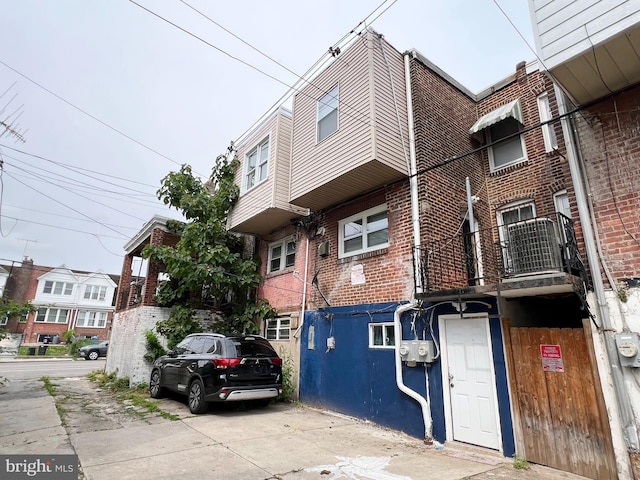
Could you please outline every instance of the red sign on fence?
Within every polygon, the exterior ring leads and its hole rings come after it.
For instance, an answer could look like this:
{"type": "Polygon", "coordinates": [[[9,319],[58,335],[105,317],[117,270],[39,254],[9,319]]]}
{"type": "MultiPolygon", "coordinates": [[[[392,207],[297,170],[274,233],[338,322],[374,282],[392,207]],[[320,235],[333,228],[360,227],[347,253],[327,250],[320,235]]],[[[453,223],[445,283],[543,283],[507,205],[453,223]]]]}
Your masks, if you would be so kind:
{"type": "Polygon", "coordinates": [[[541,344],[540,347],[542,361],[543,371],[548,372],[564,372],[564,368],[561,350],[560,345],[549,345],[541,344]]]}

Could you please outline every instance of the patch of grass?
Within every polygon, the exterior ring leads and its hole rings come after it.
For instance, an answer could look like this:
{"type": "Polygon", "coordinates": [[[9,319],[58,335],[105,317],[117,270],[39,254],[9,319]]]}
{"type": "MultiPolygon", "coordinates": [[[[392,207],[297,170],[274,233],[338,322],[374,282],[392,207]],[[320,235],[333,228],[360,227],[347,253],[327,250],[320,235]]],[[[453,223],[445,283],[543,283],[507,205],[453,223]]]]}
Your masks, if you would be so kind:
{"type": "Polygon", "coordinates": [[[63,405],[63,401],[58,401],[60,400],[55,398],[59,395],[55,388],[57,386],[52,383],[50,377],[43,376],[39,380],[43,382],[45,390],[53,397],[57,412],[60,418],[62,427],[66,427],[66,417],[67,411],[63,405]]]}
{"type": "Polygon", "coordinates": [[[519,470],[529,470],[531,466],[524,456],[521,456],[517,454],[514,454],[514,460],[513,465],[514,469],[519,470]]]}
{"type": "Polygon", "coordinates": [[[117,371],[107,374],[101,371],[95,371],[88,374],[87,376],[92,382],[96,383],[102,388],[110,392],[115,394],[119,402],[128,401],[135,406],[144,409],[150,413],[156,413],[165,419],[174,420],[179,420],[179,416],[161,410],[155,402],[149,399],[148,385],[144,384],[130,385],[130,381],[128,377],[117,378],[117,371]]]}

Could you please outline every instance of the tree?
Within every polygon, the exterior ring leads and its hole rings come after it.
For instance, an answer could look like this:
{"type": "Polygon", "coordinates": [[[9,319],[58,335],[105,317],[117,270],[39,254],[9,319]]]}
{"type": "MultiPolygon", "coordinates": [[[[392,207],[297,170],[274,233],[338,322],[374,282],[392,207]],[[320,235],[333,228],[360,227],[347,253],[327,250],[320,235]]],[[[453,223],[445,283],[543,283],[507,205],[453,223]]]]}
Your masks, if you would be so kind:
{"type": "Polygon", "coordinates": [[[243,237],[228,232],[226,226],[228,215],[238,199],[239,189],[234,182],[234,174],[239,165],[237,158],[221,154],[217,158],[209,181],[205,184],[195,177],[189,165],[183,165],[179,172],[171,172],[162,181],[162,185],[158,192],[158,199],[182,212],[187,222],[167,221],[167,228],[181,237],[175,247],[169,246],[147,245],[141,254],[144,258],[163,264],[170,279],[159,287],[156,299],[159,305],[173,308],[170,318],[156,326],[156,330],[166,337],[170,349],[187,334],[199,331],[201,327],[195,316],[196,310],[207,309],[218,313],[224,320],[217,325],[217,330],[223,333],[254,333],[257,329],[257,322],[275,315],[275,311],[267,301],[255,301],[255,292],[260,280],[258,270],[259,262],[255,257],[244,254],[245,246],[243,237]]]}
{"type": "MultiPolygon", "coordinates": [[[[8,318],[8,319],[16,317],[22,317],[26,315],[35,311],[35,307],[29,302],[23,303],[18,303],[12,300],[5,298],[0,298],[0,319],[8,318]]],[[[0,340],[6,337],[6,332],[0,328],[0,340]]]]}

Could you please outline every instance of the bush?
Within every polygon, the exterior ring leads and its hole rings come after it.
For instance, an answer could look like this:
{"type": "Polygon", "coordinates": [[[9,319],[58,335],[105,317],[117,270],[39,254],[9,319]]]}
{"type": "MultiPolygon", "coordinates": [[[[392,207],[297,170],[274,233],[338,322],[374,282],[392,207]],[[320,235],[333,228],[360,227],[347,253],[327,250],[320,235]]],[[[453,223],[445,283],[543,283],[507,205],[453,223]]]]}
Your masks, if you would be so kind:
{"type": "Polygon", "coordinates": [[[81,347],[95,343],[89,339],[85,338],[81,338],[73,341],[72,342],[70,346],[69,352],[74,358],[78,356],[78,351],[81,347]]]}

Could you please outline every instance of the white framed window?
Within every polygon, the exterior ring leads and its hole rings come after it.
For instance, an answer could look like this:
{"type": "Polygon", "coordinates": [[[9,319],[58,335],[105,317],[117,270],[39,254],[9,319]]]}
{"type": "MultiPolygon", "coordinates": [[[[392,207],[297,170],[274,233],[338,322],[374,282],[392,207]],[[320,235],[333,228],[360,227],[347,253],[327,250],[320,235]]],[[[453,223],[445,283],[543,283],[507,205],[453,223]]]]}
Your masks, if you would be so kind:
{"type": "Polygon", "coordinates": [[[347,218],[339,222],[339,259],[388,247],[389,243],[388,220],[386,204],[376,207],[347,218]]]}
{"type": "Polygon", "coordinates": [[[337,84],[326,94],[318,100],[317,107],[317,142],[319,143],[333,133],[338,130],[338,116],[339,94],[339,88],[337,84]]]}
{"type": "MultiPolygon", "coordinates": [[[[490,168],[491,172],[499,171],[504,168],[527,160],[523,134],[520,134],[490,147],[489,150],[490,168]]],[[[495,142],[516,133],[520,131],[520,125],[518,121],[510,117],[487,127],[487,133],[489,142],[495,142]]]]}
{"type": "Polygon", "coordinates": [[[73,292],[73,283],[69,283],[56,281],[45,281],[43,289],[43,293],[51,294],[52,293],[56,295],[71,295],[73,292]]]}
{"type": "Polygon", "coordinates": [[[107,287],[105,286],[91,285],[86,285],[84,293],[84,299],[99,300],[101,301],[105,299],[106,295],[107,287]]]}
{"type": "Polygon", "coordinates": [[[0,318],[0,326],[4,326],[7,325],[8,321],[8,316],[3,316],[5,317],[0,318]]]}
{"type": "Polygon", "coordinates": [[[269,340],[290,340],[291,317],[277,317],[279,318],[266,319],[265,324],[265,337],[269,340]]]}
{"type": "Polygon", "coordinates": [[[563,190],[556,192],[553,196],[554,204],[556,212],[558,212],[564,215],[569,218],[571,218],[571,213],[569,200],[568,196],[567,191],[563,189],[563,190]]]}
{"type": "Polygon", "coordinates": [[[44,323],[67,323],[67,319],[69,310],[67,309],[49,308],[39,308],[36,315],[35,322],[44,323]]]}
{"type": "Polygon", "coordinates": [[[296,242],[294,237],[291,237],[269,244],[268,267],[268,273],[280,271],[295,265],[296,242]]]}
{"type": "Polygon", "coordinates": [[[245,190],[249,190],[267,178],[268,174],[269,142],[269,137],[268,137],[262,141],[245,156],[245,163],[244,186],[245,190]]]}
{"type": "MultiPolygon", "coordinates": [[[[558,145],[553,123],[541,126],[546,153],[552,152],[558,145]]],[[[546,92],[537,97],[537,101],[540,121],[545,122],[550,120],[553,118],[550,107],[548,94],[546,92]]]]}
{"type": "Polygon", "coordinates": [[[504,206],[498,210],[497,215],[498,215],[497,219],[499,227],[503,227],[513,223],[534,218],[536,217],[535,204],[530,200],[523,200],[525,201],[514,202],[504,206]]]}
{"type": "Polygon", "coordinates": [[[396,343],[395,340],[394,322],[386,322],[384,323],[369,323],[369,348],[395,348],[396,343]]]}
{"type": "Polygon", "coordinates": [[[99,328],[103,328],[106,326],[107,316],[107,312],[83,311],[79,311],[76,323],[76,327],[99,328]]]}

